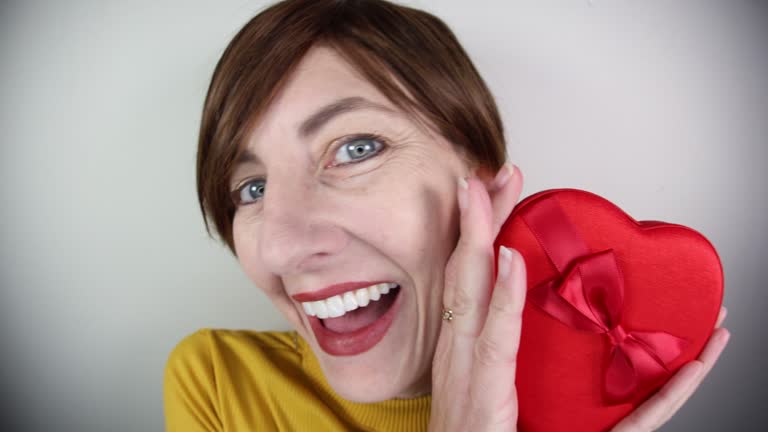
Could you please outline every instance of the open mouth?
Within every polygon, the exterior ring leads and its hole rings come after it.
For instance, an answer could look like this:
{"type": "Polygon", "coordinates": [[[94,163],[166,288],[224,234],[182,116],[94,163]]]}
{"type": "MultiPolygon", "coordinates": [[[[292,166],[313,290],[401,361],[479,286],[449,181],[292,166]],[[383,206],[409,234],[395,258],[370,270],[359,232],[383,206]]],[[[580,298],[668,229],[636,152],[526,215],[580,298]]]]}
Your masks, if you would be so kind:
{"type": "Polygon", "coordinates": [[[385,335],[399,307],[400,299],[400,285],[390,284],[388,288],[380,289],[378,293],[371,291],[373,287],[369,288],[369,295],[367,301],[364,294],[352,293],[357,296],[354,303],[347,292],[338,299],[331,298],[317,302],[312,302],[309,307],[303,305],[310,324],[321,348],[331,355],[344,356],[360,354],[374,347],[385,335]]]}

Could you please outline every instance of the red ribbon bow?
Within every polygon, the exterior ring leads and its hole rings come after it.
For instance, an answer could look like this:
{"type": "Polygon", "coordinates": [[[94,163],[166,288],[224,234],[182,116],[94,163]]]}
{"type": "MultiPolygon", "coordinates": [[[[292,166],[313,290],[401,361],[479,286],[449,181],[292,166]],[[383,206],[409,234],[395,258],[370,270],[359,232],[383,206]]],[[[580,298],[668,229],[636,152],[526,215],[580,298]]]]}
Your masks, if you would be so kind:
{"type": "Polygon", "coordinates": [[[606,334],[612,345],[609,363],[604,379],[604,394],[607,404],[627,403],[636,396],[638,389],[643,383],[652,382],[670,373],[667,367],[683,350],[688,342],[666,332],[628,331],[621,325],[623,305],[624,282],[613,249],[592,253],[554,197],[548,197],[525,209],[521,216],[533,233],[558,272],[558,276],[529,290],[528,299],[547,313],[570,327],[595,333],[606,334]]]}

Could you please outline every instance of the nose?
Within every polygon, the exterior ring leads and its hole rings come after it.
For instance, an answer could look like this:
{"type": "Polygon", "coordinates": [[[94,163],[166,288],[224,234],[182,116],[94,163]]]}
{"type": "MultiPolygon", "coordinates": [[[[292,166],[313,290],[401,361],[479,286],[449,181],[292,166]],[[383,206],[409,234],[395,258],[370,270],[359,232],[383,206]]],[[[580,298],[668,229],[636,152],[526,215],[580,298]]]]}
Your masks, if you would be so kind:
{"type": "Polygon", "coordinates": [[[342,228],[335,222],[331,204],[322,189],[322,185],[312,179],[285,176],[280,179],[273,178],[268,184],[263,198],[262,219],[258,234],[261,238],[259,252],[264,265],[270,272],[280,275],[298,274],[316,270],[330,263],[337,254],[344,249],[350,239],[342,228]]]}

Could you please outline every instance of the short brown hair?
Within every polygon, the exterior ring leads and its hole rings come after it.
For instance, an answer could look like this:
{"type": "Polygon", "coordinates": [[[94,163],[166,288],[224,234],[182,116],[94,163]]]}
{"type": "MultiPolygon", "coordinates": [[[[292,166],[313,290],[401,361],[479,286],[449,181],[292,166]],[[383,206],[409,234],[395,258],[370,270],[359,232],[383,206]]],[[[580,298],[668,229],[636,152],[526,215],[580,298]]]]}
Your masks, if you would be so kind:
{"type": "Polygon", "coordinates": [[[496,172],[506,159],[503,126],[493,97],[463,48],[447,25],[435,16],[423,11],[381,0],[285,0],[270,6],[251,19],[237,34],[226,48],[215,69],[204,104],[197,155],[197,190],[199,203],[209,235],[211,221],[219,235],[235,255],[232,226],[236,208],[229,191],[229,180],[245,141],[245,136],[278,92],[285,80],[307,51],[315,44],[326,44],[336,50],[398,108],[414,114],[456,147],[463,156],[496,172]],[[412,95],[412,99],[399,88],[391,76],[412,95]]]}

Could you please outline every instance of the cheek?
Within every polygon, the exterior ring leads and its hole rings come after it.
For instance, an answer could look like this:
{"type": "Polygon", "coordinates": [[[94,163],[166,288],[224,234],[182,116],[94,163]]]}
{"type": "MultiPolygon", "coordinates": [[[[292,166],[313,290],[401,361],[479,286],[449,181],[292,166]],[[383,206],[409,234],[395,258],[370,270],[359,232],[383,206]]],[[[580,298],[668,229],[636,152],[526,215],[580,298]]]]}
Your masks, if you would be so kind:
{"type": "Polygon", "coordinates": [[[380,238],[382,247],[386,247],[390,256],[415,278],[430,278],[437,272],[442,271],[457,239],[458,222],[451,210],[450,190],[442,191],[436,187],[422,183],[422,187],[405,192],[398,197],[396,206],[389,207],[387,213],[372,227],[380,238]]]}
{"type": "Polygon", "coordinates": [[[233,224],[233,234],[238,262],[246,275],[258,289],[265,293],[270,300],[289,322],[293,324],[296,329],[301,329],[301,320],[292,303],[287,296],[278,277],[266,271],[258,252],[258,238],[255,232],[256,224],[247,222],[247,218],[238,220],[237,216],[233,224]]]}
{"type": "Polygon", "coordinates": [[[233,238],[238,261],[244,272],[254,284],[271,297],[275,294],[275,289],[270,284],[268,275],[264,271],[264,266],[261,264],[258,252],[258,239],[255,232],[255,224],[247,222],[247,219],[236,215],[233,224],[233,238]]]}

